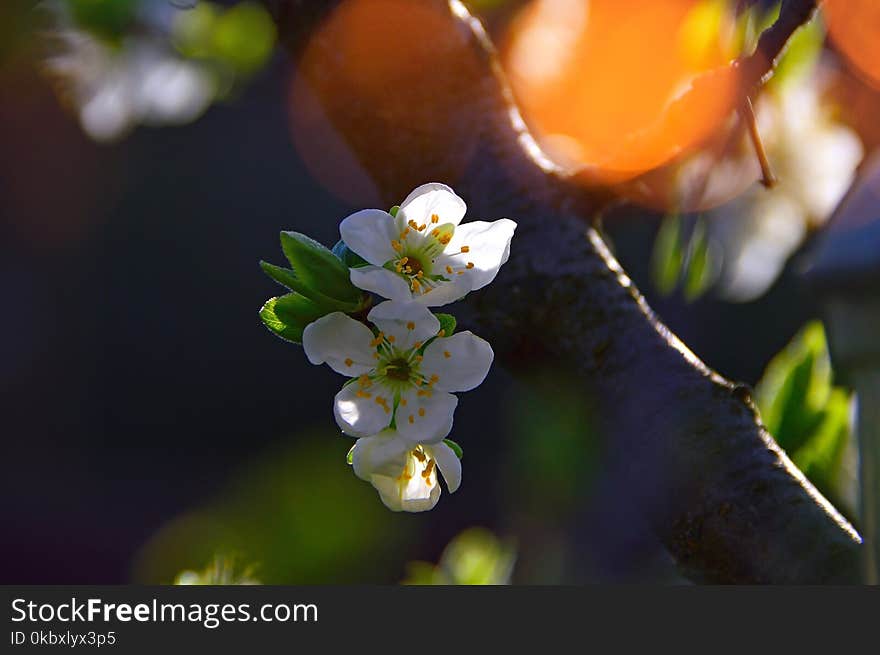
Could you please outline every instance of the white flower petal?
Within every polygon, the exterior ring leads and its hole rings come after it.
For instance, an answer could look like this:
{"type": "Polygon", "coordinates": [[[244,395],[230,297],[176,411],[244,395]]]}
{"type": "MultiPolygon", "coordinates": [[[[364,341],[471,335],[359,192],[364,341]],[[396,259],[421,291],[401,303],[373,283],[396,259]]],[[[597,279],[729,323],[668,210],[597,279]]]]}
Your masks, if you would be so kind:
{"type": "Polygon", "coordinates": [[[340,234],[347,247],[373,265],[380,266],[395,258],[396,254],[390,242],[399,238],[399,231],[395,220],[389,213],[376,209],[366,209],[357,212],[345,218],[340,224],[340,234]]]}
{"type": "Polygon", "coordinates": [[[401,204],[398,216],[405,222],[412,220],[419,224],[431,224],[431,218],[433,214],[437,215],[439,224],[450,223],[458,225],[466,213],[466,204],[450,187],[439,183],[429,183],[420,186],[413,190],[401,204]]]}
{"type": "Polygon", "coordinates": [[[435,339],[424,351],[421,367],[422,374],[429,378],[433,375],[439,376],[433,386],[441,391],[454,392],[468,391],[480,385],[488,373],[494,357],[493,350],[488,342],[468,331],[463,331],[447,337],[435,339]]]}
{"type": "Polygon", "coordinates": [[[445,392],[422,387],[420,396],[416,389],[407,390],[401,396],[396,415],[396,424],[399,435],[413,445],[437,443],[446,437],[452,429],[454,413],[458,400],[454,395],[445,392]]]}
{"type": "Polygon", "coordinates": [[[396,433],[387,429],[378,435],[359,439],[355,444],[352,454],[352,465],[354,473],[361,479],[370,482],[373,475],[383,475],[394,477],[399,474],[405,465],[405,457],[411,446],[402,439],[397,437],[396,433]]]}
{"type": "Polygon", "coordinates": [[[381,387],[374,385],[362,395],[358,395],[358,391],[363,391],[357,382],[345,386],[336,396],[334,400],[334,415],[338,425],[347,434],[358,437],[375,436],[390,425],[391,415],[392,399],[389,394],[385,396],[381,387]]]}
{"type": "Polygon", "coordinates": [[[410,302],[386,301],[374,307],[368,314],[368,320],[376,325],[386,336],[394,336],[394,346],[402,350],[410,350],[416,342],[425,342],[430,338],[436,335],[440,328],[440,324],[437,318],[423,305],[410,302]]]}
{"type": "Polygon", "coordinates": [[[449,282],[445,282],[425,293],[413,296],[414,301],[427,307],[437,307],[452,303],[463,298],[472,290],[471,285],[471,280],[469,275],[453,275],[449,282]]]}
{"type": "Polygon", "coordinates": [[[373,335],[367,326],[340,312],[334,312],[320,318],[306,326],[303,333],[302,343],[306,356],[312,364],[326,363],[335,371],[349,377],[356,377],[375,368],[375,347],[371,346],[373,335]]]}
{"type": "Polygon", "coordinates": [[[444,251],[445,255],[443,261],[438,261],[444,268],[448,264],[457,269],[466,266],[469,262],[475,264],[471,269],[465,269],[465,277],[470,278],[470,290],[477,290],[489,284],[496,276],[500,268],[508,259],[510,251],[510,243],[517,225],[513,220],[501,219],[493,222],[478,221],[468,222],[457,227],[451,240],[444,251]],[[452,254],[460,251],[463,246],[467,246],[470,251],[457,255],[452,254]]]}
{"type": "Polygon", "coordinates": [[[403,302],[409,302],[412,298],[412,293],[408,284],[402,277],[387,269],[377,266],[366,266],[358,268],[350,268],[350,282],[360,289],[374,293],[382,297],[403,302]]]}
{"type": "Polygon", "coordinates": [[[447,487],[450,493],[454,493],[460,486],[462,475],[462,467],[461,462],[458,457],[452,449],[444,443],[441,442],[433,446],[426,446],[425,450],[429,457],[432,457],[435,461],[446,482],[447,487]]]}
{"type": "Polygon", "coordinates": [[[383,503],[392,511],[420,512],[431,510],[438,502],[441,492],[440,486],[435,480],[429,487],[421,476],[416,476],[405,486],[398,484],[397,480],[386,476],[375,475],[370,482],[378,492],[383,503]]]}

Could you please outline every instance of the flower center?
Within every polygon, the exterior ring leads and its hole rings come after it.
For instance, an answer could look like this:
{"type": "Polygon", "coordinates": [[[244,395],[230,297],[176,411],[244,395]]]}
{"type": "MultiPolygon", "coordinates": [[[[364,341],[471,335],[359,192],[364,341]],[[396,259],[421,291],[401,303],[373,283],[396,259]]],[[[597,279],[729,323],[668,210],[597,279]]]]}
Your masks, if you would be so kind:
{"type": "Polygon", "coordinates": [[[412,372],[412,368],[408,360],[403,358],[395,358],[386,365],[385,372],[385,376],[394,380],[405,382],[410,380],[412,372]]]}

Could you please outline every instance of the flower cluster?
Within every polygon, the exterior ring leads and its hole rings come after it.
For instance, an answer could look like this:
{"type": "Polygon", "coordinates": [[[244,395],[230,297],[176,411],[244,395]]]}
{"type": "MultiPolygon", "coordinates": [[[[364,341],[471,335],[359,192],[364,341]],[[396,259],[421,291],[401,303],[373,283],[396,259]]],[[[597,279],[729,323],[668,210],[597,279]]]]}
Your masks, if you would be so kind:
{"type": "Polygon", "coordinates": [[[452,494],[461,483],[461,448],[448,438],[458,400],[454,394],[475,389],[487,377],[494,355],[489,343],[468,331],[455,332],[456,321],[450,314],[435,314],[428,308],[449,304],[490,283],[507,260],[516,223],[507,219],[461,223],[467,209],[463,200],[445,185],[434,183],[420,186],[389,212],[372,209],[359,211],[340,222],[341,241],[331,251],[298,233],[282,232],[282,246],[293,268],[285,269],[262,262],[264,271],[293,292],[265,303],[260,316],[271,331],[288,340],[301,343],[311,364],[325,364],[349,379],[336,395],[333,405],[335,419],[343,433],[358,438],[348,455],[355,474],[375,487],[385,505],[393,511],[419,512],[434,508],[439,498],[438,470],[452,494]]]}

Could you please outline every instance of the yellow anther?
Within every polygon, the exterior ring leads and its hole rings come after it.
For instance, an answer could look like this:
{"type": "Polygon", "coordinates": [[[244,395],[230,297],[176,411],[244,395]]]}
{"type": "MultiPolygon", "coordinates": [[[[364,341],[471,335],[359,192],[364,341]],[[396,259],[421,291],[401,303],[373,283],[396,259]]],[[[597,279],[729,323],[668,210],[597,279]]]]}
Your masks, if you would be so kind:
{"type": "Polygon", "coordinates": [[[425,409],[423,408],[419,408],[418,413],[420,417],[424,417],[425,415],[425,409]]]}
{"type": "Polygon", "coordinates": [[[372,393],[366,392],[362,390],[358,390],[356,393],[356,396],[362,398],[367,398],[367,399],[372,397],[372,393]]]}
{"type": "Polygon", "coordinates": [[[427,225],[425,224],[423,224],[418,227],[418,231],[422,231],[426,229],[427,225]]]}
{"type": "Polygon", "coordinates": [[[410,219],[408,222],[408,225],[413,229],[418,230],[418,225],[414,220],[410,219]]]}
{"type": "Polygon", "coordinates": [[[439,376],[436,374],[432,374],[430,377],[430,382],[432,383],[436,383],[438,380],[439,382],[439,376]]]}
{"type": "Polygon", "coordinates": [[[387,338],[388,342],[390,343],[394,343],[396,339],[394,335],[389,335],[387,338]]]}
{"type": "Polygon", "coordinates": [[[452,355],[448,352],[450,351],[443,351],[443,354],[445,358],[450,358],[451,356],[452,355]]]}
{"type": "Polygon", "coordinates": [[[353,363],[353,360],[350,358],[346,358],[344,361],[344,362],[347,367],[351,367],[353,363]]]}
{"type": "Polygon", "coordinates": [[[436,228],[431,231],[431,236],[432,236],[436,238],[440,233],[440,232],[439,228],[436,228]]]}
{"type": "Polygon", "coordinates": [[[447,265],[446,268],[446,272],[451,275],[453,272],[453,270],[451,266],[447,265]]]}
{"type": "Polygon", "coordinates": [[[368,375],[364,374],[358,378],[358,385],[364,388],[368,388],[372,383],[368,375]]]}
{"type": "Polygon", "coordinates": [[[405,398],[401,398],[400,401],[400,406],[406,406],[408,403],[407,399],[405,398]]]}
{"type": "Polygon", "coordinates": [[[444,245],[446,245],[450,242],[451,238],[451,236],[447,234],[445,234],[439,238],[440,243],[444,245]]]}
{"type": "Polygon", "coordinates": [[[420,362],[423,360],[423,356],[421,355],[417,355],[413,358],[416,362],[420,362]]]}
{"type": "Polygon", "coordinates": [[[457,275],[463,275],[464,273],[464,271],[457,271],[457,275]]]}
{"type": "Polygon", "coordinates": [[[445,329],[442,329],[438,331],[437,335],[438,337],[442,337],[445,336],[445,329]]]}
{"type": "Polygon", "coordinates": [[[409,415],[408,420],[410,424],[413,424],[415,419],[414,420],[414,415],[410,414],[412,415],[409,415]]]}
{"type": "Polygon", "coordinates": [[[395,240],[391,240],[391,245],[393,249],[397,251],[401,251],[402,247],[399,241],[395,240]]]}
{"type": "Polygon", "coordinates": [[[461,248],[461,252],[464,253],[468,253],[470,249],[469,250],[469,246],[465,245],[464,244],[461,248]]]}
{"type": "Polygon", "coordinates": [[[436,214],[432,214],[431,218],[431,222],[435,224],[439,222],[439,216],[436,214]]]}
{"type": "Polygon", "coordinates": [[[408,330],[414,330],[415,326],[415,323],[412,321],[408,321],[410,322],[407,322],[406,326],[408,330]]]}
{"type": "Polygon", "coordinates": [[[466,268],[469,269],[473,269],[475,265],[474,264],[473,262],[469,262],[466,264],[466,268]]]}
{"type": "Polygon", "coordinates": [[[424,462],[426,458],[426,455],[419,450],[415,449],[417,450],[413,450],[411,454],[420,462],[424,462]]]}
{"type": "Polygon", "coordinates": [[[433,471],[435,463],[433,459],[428,462],[428,464],[425,469],[422,473],[422,477],[426,479],[429,478],[433,471]]]}
{"type": "Polygon", "coordinates": [[[416,275],[416,277],[420,279],[423,278],[423,272],[421,269],[416,275]]]}
{"type": "Polygon", "coordinates": [[[423,345],[421,341],[417,341],[413,344],[413,348],[417,349],[421,347],[423,345]]]}

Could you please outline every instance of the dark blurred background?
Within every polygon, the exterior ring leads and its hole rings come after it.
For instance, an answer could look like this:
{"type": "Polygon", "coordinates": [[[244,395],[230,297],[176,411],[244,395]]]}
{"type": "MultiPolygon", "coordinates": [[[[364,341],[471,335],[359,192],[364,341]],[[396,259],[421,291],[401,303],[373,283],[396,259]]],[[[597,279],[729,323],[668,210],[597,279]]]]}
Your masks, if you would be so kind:
{"type": "MultiPolygon", "coordinates": [[[[5,583],[96,583],[169,582],[181,569],[202,567],[220,549],[256,563],[262,580],[276,583],[398,582],[409,560],[436,561],[447,542],[464,528],[479,524],[516,543],[519,554],[514,580],[526,582],[677,580],[670,563],[612,482],[604,479],[594,447],[582,437],[590,412],[544,379],[514,380],[497,365],[484,385],[462,397],[452,437],[465,448],[464,481],[459,493],[445,496],[433,511],[418,515],[390,514],[369,486],[354,478],[344,461],[351,443],[334,426],[330,402],[341,380],[327,368],[309,366],[300,349],[269,334],[256,315],[264,300],[282,292],[257,267],[260,259],[283,263],[277,235],[282,228],[304,232],[331,246],[338,238],[338,221],[356,208],[333,195],[311,177],[291,142],[287,104],[292,64],[281,51],[242,88],[187,125],[163,128],[140,127],[115,143],[96,143],[85,134],[41,71],[42,50],[26,37],[7,49],[0,64],[0,229],[0,413],[2,512],[0,579],[5,583]]],[[[622,210],[604,222],[621,262],[665,322],[706,362],[730,378],[754,384],[769,360],[818,309],[788,271],[759,300],[744,304],[725,303],[710,294],[695,302],[655,293],[649,263],[661,216],[655,212],[622,210]]]]}

